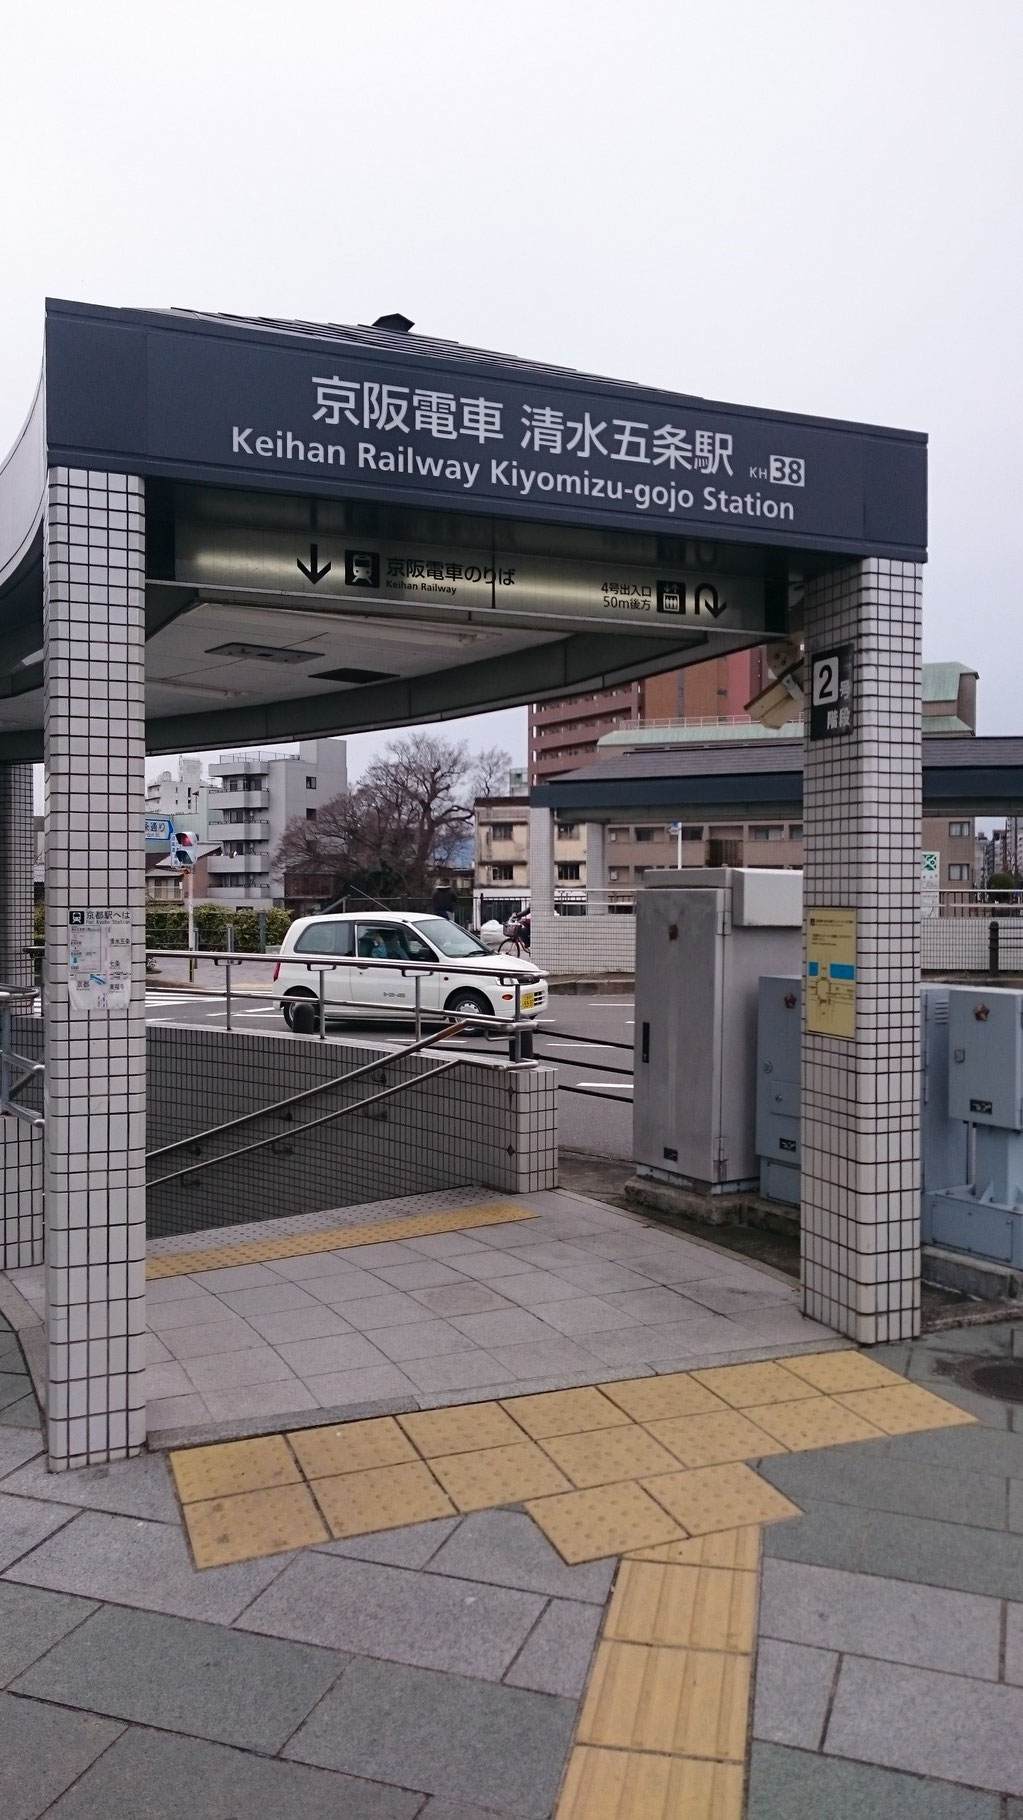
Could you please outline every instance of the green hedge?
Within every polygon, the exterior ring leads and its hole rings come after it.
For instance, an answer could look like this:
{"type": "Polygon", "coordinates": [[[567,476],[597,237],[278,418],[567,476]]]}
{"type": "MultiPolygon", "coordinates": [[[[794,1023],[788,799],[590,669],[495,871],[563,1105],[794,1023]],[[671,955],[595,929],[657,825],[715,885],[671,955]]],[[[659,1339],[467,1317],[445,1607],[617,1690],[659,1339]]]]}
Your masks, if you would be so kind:
{"type": "MultiPolygon", "coordinates": [[[[260,912],[250,909],[229,911],[217,905],[203,904],[195,906],[194,915],[197,948],[208,951],[225,951],[228,946],[228,928],[233,928],[233,947],[237,952],[252,953],[260,951],[260,912]]],[[[187,945],[187,913],[182,906],[148,905],[146,912],[146,948],[184,949],[187,945]]],[[[278,947],[291,921],[290,912],[269,906],[264,913],[266,920],[266,943],[268,947],[278,947]]]]}

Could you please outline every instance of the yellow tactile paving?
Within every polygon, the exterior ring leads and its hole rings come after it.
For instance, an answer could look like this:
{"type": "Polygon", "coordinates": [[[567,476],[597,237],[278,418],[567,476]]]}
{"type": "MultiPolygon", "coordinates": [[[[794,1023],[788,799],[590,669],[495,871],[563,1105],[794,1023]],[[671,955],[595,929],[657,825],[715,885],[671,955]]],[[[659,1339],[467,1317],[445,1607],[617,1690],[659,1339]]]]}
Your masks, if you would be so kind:
{"type": "Polygon", "coordinates": [[[519,1443],[526,1437],[496,1402],[481,1402],[468,1405],[416,1412],[399,1416],[397,1420],[420,1453],[426,1458],[519,1443]]]}
{"type": "Polygon", "coordinates": [[[748,1409],[748,1416],[785,1448],[793,1451],[827,1447],[838,1444],[882,1439],[881,1430],[835,1399],[823,1395],[793,1402],[748,1409]]]}
{"type": "Polygon", "coordinates": [[[579,1721],[578,1742],[636,1751],[650,1751],[743,1763],[745,1751],[750,1673],[749,1656],[602,1641],[598,1650],[579,1721]]]}
{"type": "Polygon", "coordinates": [[[187,1531],[197,1567],[206,1568],[227,1565],[303,1547],[328,1540],[330,1535],[307,1487],[297,1484],[256,1490],[188,1505],[185,1511],[187,1531]]]}
{"type": "Polygon", "coordinates": [[[454,1507],[426,1465],[418,1462],[370,1469],[312,1481],[312,1489],[334,1537],[342,1539],[423,1522],[455,1514],[454,1507]]]}
{"type": "Polygon", "coordinates": [[[146,1276],[152,1280],[256,1262],[271,1262],[290,1257],[413,1238],[537,1218],[534,1210],[512,1203],[488,1203],[482,1205],[365,1224],[341,1226],[310,1233],[272,1236],[198,1251],[160,1254],[147,1260],[146,1276]]]}
{"type": "Polygon", "coordinates": [[[654,1473],[673,1470],[676,1464],[673,1455],[642,1428],[629,1423],[622,1427],[549,1437],[540,1444],[576,1487],[587,1488],[617,1481],[634,1479],[654,1473]]]}
{"type": "Polygon", "coordinates": [[[751,1653],[756,1626],[757,1588],[755,1574],[711,1567],[663,1564],[627,1559],[620,1567],[602,1635],[611,1641],[646,1643],[682,1648],[751,1653]]]}
{"type": "Polygon", "coordinates": [[[800,1509],[745,1464],[725,1464],[665,1475],[644,1481],[643,1486],[686,1531],[695,1535],[781,1520],[801,1515],[800,1509]]]}
{"type": "Polygon", "coordinates": [[[265,1436],[236,1442],[197,1447],[173,1452],[171,1463],[179,1496],[183,1504],[298,1483],[302,1476],[286,1440],[281,1436],[265,1436]]]}
{"type": "Polygon", "coordinates": [[[759,1526],[750,1526],[729,1531],[713,1532],[686,1540],[635,1551],[630,1558],[668,1563],[724,1568],[750,1573],[757,1572],[760,1557],[761,1533],[759,1526]]]}
{"type": "Polygon", "coordinates": [[[686,1533],[649,1494],[633,1481],[529,1501],[525,1508],[569,1565],[628,1552],[633,1549],[683,1539],[686,1533]]]}
{"type": "Polygon", "coordinates": [[[743,1803],[743,1770],[742,1765],[580,1745],[573,1748],[557,1812],[557,1820],[740,1820],[743,1803]]]}
{"type": "Polygon", "coordinates": [[[688,1373],[674,1373],[661,1376],[616,1382],[603,1386],[604,1394],[636,1421],[645,1423],[651,1421],[720,1411],[723,1406],[720,1399],[688,1373]]]}
{"type": "Polygon", "coordinates": [[[697,1370],[693,1375],[698,1382],[729,1405],[740,1408],[786,1401],[814,1394],[812,1386],[796,1378],[774,1362],[769,1361],[697,1370]]]}
{"type": "Polygon", "coordinates": [[[842,1392],[902,1385],[906,1381],[896,1373],[856,1349],[818,1354],[807,1354],[784,1358],[779,1362],[785,1370],[804,1380],[816,1390],[831,1394],[842,1392]]]}
{"type": "Polygon", "coordinates": [[[630,1418],[597,1388],[582,1388],[542,1393],[504,1400],[502,1406],[526,1432],[536,1439],[606,1428],[626,1423],[630,1418]]]}
{"type": "Polygon", "coordinates": [[[656,1421],[647,1424],[648,1431],[684,1466],[695,1467],[753,1459],[787,1451],[785,1445],[739,1411],[722,1407],[718,1413],[656,1421]]]}
{"type": "Polygon", "coordinates": [[[534,1442],[522,1439],[518,1444],[431,1458],[430,1466],[460,1512],[470,1512],[547,1496],[568,1489],[570,1483],[534,1442]]]}
{"type": "Polygon", "coordinates": [[[291,1433],[291,1446],[307,1478],[324,1477],[415,1461],[419,1456],[394,1419],[385,1417],[333,1426],[313,1427],[291,1433]]]}
{"type": "Polygon", "coordinates": [[[977,1419],[961,1408],[918,1386],[903,1383],[898,1388],[870,1390],[840,1394],[836,1400],[853,1412],[873,1424],[885,1434],[893,1435],[973,1423],[977,1419]]]}

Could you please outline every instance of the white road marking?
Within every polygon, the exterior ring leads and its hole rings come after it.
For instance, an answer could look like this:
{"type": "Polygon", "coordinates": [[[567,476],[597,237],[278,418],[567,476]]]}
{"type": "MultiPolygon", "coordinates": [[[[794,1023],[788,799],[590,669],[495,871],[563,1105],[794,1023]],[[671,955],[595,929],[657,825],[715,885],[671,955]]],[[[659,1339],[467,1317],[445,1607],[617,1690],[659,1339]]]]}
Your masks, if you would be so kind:
{"type": "Polygon", "coordinates": [[[615,1045],[611,1043],[603,1043],[593,1040],[580,1040],[545,1038],[548,1047],[554,1047],[591,1050],[600,1049],[614,1049],[615,1045]]]}
{"type": "Polygon", "coordinates": [[[633,1090],[633,1082],[621,1082],[617,1083],[600,1080],[601,1081],[593,1081],[566,1083],[577,1090],[584,1090],[621,1092],[631,1094],[633,1090]]]}

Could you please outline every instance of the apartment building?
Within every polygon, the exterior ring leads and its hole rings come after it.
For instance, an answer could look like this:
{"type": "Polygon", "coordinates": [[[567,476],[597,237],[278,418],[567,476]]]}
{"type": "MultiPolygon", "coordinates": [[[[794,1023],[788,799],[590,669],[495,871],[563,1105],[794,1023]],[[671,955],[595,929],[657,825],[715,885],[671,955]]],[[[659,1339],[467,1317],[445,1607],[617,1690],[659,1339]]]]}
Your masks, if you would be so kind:
{"type": "Polygon", "coordinates": [[[210,818],[209,838],[221,844],[221,855],[210,857],[207,899],[237,907],[284,904],[284,877],[273,868],[273,860],[287,825],[298,818],[315,820],[319,806],[347,790],[346,744],[342,739],[301,742],[297,752],[245,752],[223,755],[210,766],[210,773],[221,785],[217,804],[210,818]]]}
{"type": "Polygon", "coordinates": [[[531,784],[581,766],[596,756],[598,741],[627,723],[675,722],[685,719],[707,720],[745,718],[745,704],[761,688],[766,677],[763,649],[758,647],[589,694],[565,696],[530,707],[529,734],[529,771],[531,784]]]}
{"type": "Polygon", "coordinates": [[[200,842],[208,841],[211,815],[216,814],[222,792],[219,786],[204,778],[202,758],[183,757],[179,759],[177,776],[167,769],[146,784],[146,816],[169,817],[177,827],[193,831],[200,842]]]}
{"type": "MultiPolygon", "coordinates": [[[[512,895],[527,892],[529,887],[529,801],[523,794],[477,799],[475,803],[476,853],[476,889],[505,888],[512,895]]],[[[559,820],[555,827],[556,884],[568,891],[586,886],[585,825],[580,823],[559,820]]]]}

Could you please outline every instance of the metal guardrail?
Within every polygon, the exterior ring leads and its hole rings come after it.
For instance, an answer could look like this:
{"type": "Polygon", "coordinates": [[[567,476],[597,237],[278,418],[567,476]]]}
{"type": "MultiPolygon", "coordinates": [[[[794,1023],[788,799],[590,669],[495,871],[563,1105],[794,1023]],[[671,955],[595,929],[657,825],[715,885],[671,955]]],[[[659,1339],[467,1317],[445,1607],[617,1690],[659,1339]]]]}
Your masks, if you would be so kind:
{"type": "Polygon", "coordinates": [[[43,1126],[44,1115],[18,1103],[16,1096],[31,1082],[44,1074],[44,1064],[23,1056],[14,1050],[12,1044],[12,1028],[13,1008],[16,1000],[34,1000],[38,990],[35,986],[25,987],[2,983],[0,987],[0,1113],[16,1117],[33,1126],[43,1126]]]}

